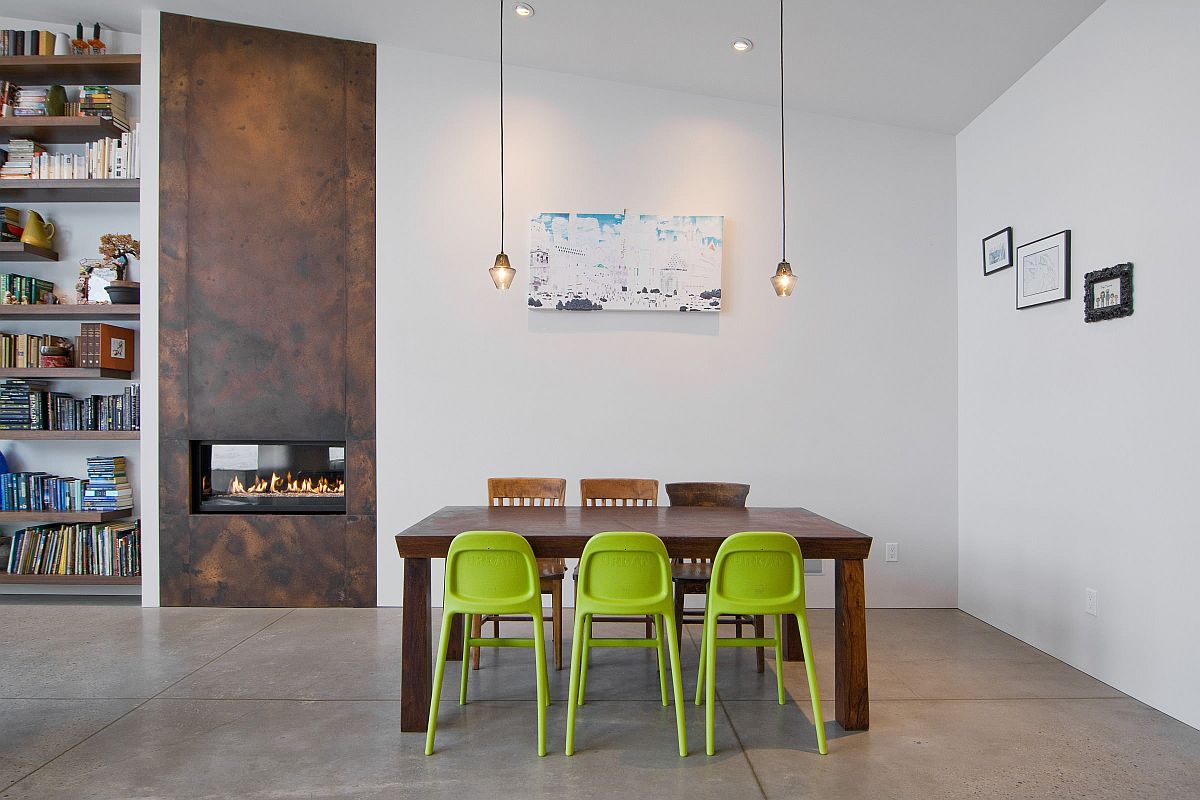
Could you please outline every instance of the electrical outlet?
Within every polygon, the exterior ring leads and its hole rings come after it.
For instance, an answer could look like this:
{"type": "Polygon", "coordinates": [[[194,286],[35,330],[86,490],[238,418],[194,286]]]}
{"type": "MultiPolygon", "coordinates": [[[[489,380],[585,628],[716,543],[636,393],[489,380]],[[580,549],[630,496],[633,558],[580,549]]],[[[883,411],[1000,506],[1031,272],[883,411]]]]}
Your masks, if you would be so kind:
{"type": "Polygon", "coordinates": [[[1085,612],[1090,615],[1094,616],[1098,616],[1098,594],[1097,590],[1089,588],[1085,588],[1086,597],[1085,604],[1085,612]]]}
{"type": "Polygon", "coordinates": [[[898,543],[886,543],[885,548],[885,562],[899,562],[898,543]]]}

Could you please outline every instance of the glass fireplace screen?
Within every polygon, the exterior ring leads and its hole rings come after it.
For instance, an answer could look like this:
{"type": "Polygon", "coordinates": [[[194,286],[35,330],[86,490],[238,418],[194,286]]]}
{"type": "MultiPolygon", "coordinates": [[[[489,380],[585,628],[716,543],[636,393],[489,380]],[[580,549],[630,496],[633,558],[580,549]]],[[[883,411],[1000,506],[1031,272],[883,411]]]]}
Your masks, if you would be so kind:
{"type": "Polygon", "coordinates": [[[266,442],[192,442],[193,511],[199,513],[250,514],[345,514],[345,442],[266,442]]]}

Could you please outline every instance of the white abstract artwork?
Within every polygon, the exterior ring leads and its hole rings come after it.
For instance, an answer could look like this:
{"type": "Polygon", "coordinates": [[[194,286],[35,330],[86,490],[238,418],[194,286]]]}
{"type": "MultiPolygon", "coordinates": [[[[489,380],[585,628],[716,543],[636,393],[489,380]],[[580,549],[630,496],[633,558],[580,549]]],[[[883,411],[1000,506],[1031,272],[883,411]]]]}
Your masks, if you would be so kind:
{"type": "Polygon", "coordinates": [[[528,305],[532,309],[572,311],[637,310],[699,312],[720,312],[723,244],[723,216],[667,216],[643,214],[561,212],[540,214],[531,220],[528,305]]]}

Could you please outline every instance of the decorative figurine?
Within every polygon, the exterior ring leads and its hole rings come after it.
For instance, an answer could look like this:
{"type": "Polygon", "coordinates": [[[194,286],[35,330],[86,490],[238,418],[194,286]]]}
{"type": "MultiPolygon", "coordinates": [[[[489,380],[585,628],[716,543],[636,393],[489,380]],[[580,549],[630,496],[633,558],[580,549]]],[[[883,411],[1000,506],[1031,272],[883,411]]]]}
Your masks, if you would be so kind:
{"type": "Polygon", "coordinates": [[[86,55],[88,52],[88,41],[83,36],[83,23],[77,23],[76,36],[71,42],[72,55],[86,55]]]}
{"type": "Polygon", "coordinates": [[[91,55],[103,55],[106,49],[106,45],[100,38],[101,25],[97,22],[94,27],[93,37],[87,42],[91,55]]]}
{"type": "Polygon", "coordinates": [[[3,300],[3,304],[8,305],[13,305],[17,303],[15,297],[11,291],[6,291],[3,300]]]}

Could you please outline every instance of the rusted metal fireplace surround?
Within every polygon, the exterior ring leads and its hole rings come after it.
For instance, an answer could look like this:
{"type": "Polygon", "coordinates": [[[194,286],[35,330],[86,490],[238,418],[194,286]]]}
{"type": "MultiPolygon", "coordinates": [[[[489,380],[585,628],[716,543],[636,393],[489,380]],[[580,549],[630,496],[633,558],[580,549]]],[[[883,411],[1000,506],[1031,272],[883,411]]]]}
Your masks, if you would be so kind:
{"type": "Polygon", "coordinates": [[[168,606],[344,607],[376,605],[375,212],[375,147],[376,53],[373,45],[163,13],[161,27],[159,210],[159,566],[161,603],[168,606]]]}

